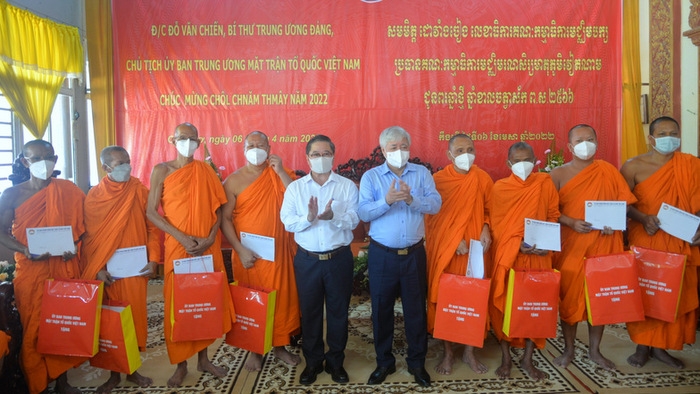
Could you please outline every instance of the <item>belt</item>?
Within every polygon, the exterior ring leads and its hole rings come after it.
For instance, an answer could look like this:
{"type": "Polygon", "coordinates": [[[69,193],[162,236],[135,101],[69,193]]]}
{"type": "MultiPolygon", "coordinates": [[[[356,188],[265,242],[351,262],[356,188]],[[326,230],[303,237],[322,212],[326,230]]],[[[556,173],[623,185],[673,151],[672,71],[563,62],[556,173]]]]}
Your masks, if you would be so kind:
{"type": "Polygon", "coordinates": [[[325,252],[315,252],[309,251],[299,246],[298,245],[298,250],[310,256],[317,258],[319,260],[324,261],[329,260],[346,250],[350,246],[342,246],[333,250],[325,252]]]}
{"type": "Polygon", "coordinates": [[[422,239],[414,245],[409,246],[405,248],[391,248],[384,245],[378,242],[373,239],[370,239],[370,243],[388,252],[394,253],[398,255],[404,256],[409,254],[421,247],[423,247],[424,243],[422,239]]]}

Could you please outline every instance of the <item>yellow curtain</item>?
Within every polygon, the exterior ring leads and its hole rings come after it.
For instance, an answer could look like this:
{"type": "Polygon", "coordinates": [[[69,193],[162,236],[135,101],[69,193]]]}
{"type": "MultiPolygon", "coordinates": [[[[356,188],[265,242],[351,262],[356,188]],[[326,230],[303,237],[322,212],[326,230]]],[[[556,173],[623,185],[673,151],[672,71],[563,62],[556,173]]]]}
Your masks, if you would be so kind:
{"type": "Polygon", "coordinates": [[[621,158],[623,163],[629,159],[647,151],[646,141],[641,121],[640,101],[641,97],[641,79],[639,27],[639,0],[623,0],[623,33],[622,56],[622,76],[623,88],[622,97],[623,101],[622,116],[621,158]]]}
{"type": "Polygon", "coordinates": [[[115,129],[113,68],[112,20],[111,7],[111,0],[85,0],[86,18],[86,31],[88,42],[88,52],[90,75],[90,100],[91,98],[97,163],[97,168],[101,171],[101,164],[99,160],[99,154],[104,147],[116,144],[115,129]]]}
{"type": "Polygon", "coordinates": [[[10,5],[4,0],[0,0],[0,88],[18,117],[36,138],[42,138],[47,127],[56,97],[65,78],[82,78],[84,59],[80,36],[77,28],[56,23],[10,5]]]}

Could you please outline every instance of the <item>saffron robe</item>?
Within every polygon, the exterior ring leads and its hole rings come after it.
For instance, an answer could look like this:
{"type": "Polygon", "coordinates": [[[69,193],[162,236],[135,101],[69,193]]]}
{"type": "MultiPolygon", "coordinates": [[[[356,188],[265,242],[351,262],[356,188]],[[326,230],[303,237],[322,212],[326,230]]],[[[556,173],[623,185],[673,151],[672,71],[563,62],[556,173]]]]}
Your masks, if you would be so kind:
{"type": "MultiPolygon", "coordinates": [[[[117,249],[146,245],[149,261],[161,262],[160,230],[147,219],[146,212],[148,189],[136,178],[132,177],[126,182],[116,182],[105,176],[98,185],[90,189],[85,201],[85,225],[86,231],[83,243],[81,258],[83,270],[81,275],[82,279],[95,280],[99,271],[106,268],[106,264],[117,249]]],[[[106,299],[124,302],[131,305],[137,340],[140,349],[145,351],[147,336],[147,293],[148,277],[130,277],[116,280],[113,284],[104,287],[106,299]]]]}
{"type": "MultiPolygon", "coordinates": [[[[561,225],[561,236],[562,244],[560,253],[554,253],[554,267],[561,272],[560,304],[559,306],[561,319],[569,324],[574,324],[587,319],[584,291],[584,258],[600,255],[607,255],[624,251],[622,231],[616,231],[611,235],[603,235],[602,231],[594,230],[584,234],[578,232],[567,226],[561,225]]],[[[606,201],[626,201],[629,206],[637,201],[625,180],[617,169],[613,165],[601,160],[596,160],[566,183],[559,191],[559,205],[561,214],[576,219],[585,220],[585,201],[589,200],[606,201]]]]}
{"type": "MultiPolygon", "coordinates": [[[[696,313],[698,306],[698,282],[697,271],[700,264],[700,246],[691,247],[689,243],[674,237],[660,229],[650,237],[646,232],[643,225],[636,221],[630,221],[628,232],[629,244],[638,246],[686,255],[687,259],[678,309],[678,316],[674,324],[647,317],[645,321],[628,323],[627,328],[631,339],[637,344],[664,349],[682,350],[684,344],[691,344],[695,342],[697,318],[696,313]]],[[[633,192],[639,201],[634,205],[640,212],[656,216],[663,201],[692,214],[700,212],[700,159],[688,154],[676,152],[670,161],[645,180],[636,185],[633,192]]]]}
{"type": "MultiPolygon", "coordinates": [[[[64,261],[62,256],[51,257],[47,260],[37,261],[30,260],[22,253],[15,253],[16,269],[14,282],[15,299],[23,329],[23,337],[20,360],[30,392],[38,393],[46,389],[48,383],[69,369],[82,363],[87,359],[83,357],[48,355],[37,353],[37,346],[41,304],[45,279],[79,279],[79,255],[68,261],[64,261]]],[[[16,209],[12,230],[13,235],[22,245],[27,245],[26,229],[37,227],[72,226],[73,238],[76,243],[84,232],[83,211],[84,193],[75,184],[66,180],[53,178],[47,186],[30,197],[16,209]]]]}
{"type": "MultiPolygon", "coordinates": [[[[293,267],[293,262],[296,250],[293,234],[286,231],[280,217],[280,212],[286,187],[271,167],[267,167],[259,177],[238,195],[232,215],[232,221],[239,238],[241,231],[275,238],[275,261],[258,259],[250,270],[244,268],[237,253],[233,253],[232,260],[234,278],[241,286],[252,286],[277,291],[272,342],[273,346],[283,346],[290,343],[290,336],[298,332],[300,325],[300,314],[297,289],[293,267]]],[[[294,174],[288,170],[290,177],[295,178],[294,174]]]]}
{"type": "MultiPolygon", "coordinates": [[[[536,172],[531,174],[524,182],[513,174],[496,182],[492,190],[489,209],[491,219],[493,258],[493,268],[491,278],[491,292],[489,308],[489,314],[494,331],[498,339],[509,341],[512,347],[525,347],[525,338],[509,338],[503,332],[503,322],[505,313],[508,273],[511,268],[530,269],[552,269],[551,251],[544,256],[520,253],[520,248],[524,235],[524,219],[528,218],[543,221],[557,222],[560,215],[558,194],[549,174],[536,172]]],[[[544,348],[545,338],[530,338],[538,348],[544,348]]]]}
{"type": "MultiPolygon", "coordinates": [[[[428,332],[433,333],[440,275],[444,272],[464,276],[467,268],[468,254],[458,255],[455,252],[460,242],[465,239],[468,248],[470,239],[480,239],[484,224],[489,224],[488,202],[490,198],[493,181],[487,173],[473,164],[467,174],[457,172],[452,164],[433,175],[437,190],[442,198],[442,207],[436,215],[425,215],[425,242],[427,261],[428,295],[427,309],[428,317],[428,332]]],[[[488,267],[485,261],[485,269],[488,274],[488,267]]]]}
{"type": "MultiPolygon", "coordinates": [[[[217,220],[216,212],[227,200],[222,184],[213,169],[206,163],[195,160],[165,177],[161,201],[164,218],[172,225],[188,235],[199,237],[207,237],[217,220]]],[[[170,320],[173,292],[173,260],[192,257],[174,237],[165,233],[164,284],[165,314],[164,324],[166,345],[171,364],[178,364],[212,344],[215,339],[171,342],[172,324],[170,320]]],[[[235,319],[235,314],[228,286],[222,286],[224,316],[222,330],[222,335],[230,330],[235,319]]],[[[226,273],[220,246],[221,242],[220,232],[217,231],[215,241],[202,255],[213,255],[214,271],[226,273]]]]}

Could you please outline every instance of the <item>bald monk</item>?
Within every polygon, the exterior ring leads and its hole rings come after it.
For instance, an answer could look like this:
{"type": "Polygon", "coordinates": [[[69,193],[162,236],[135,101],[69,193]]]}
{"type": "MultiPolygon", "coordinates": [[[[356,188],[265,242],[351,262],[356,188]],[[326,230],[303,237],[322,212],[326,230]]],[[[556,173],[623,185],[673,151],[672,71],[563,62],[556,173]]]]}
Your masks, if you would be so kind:
{"type": "Polygon", "coordinates": [[[700,159],[679,151],[681,131],[677,121],[669,117],[660,117],[650,124],[648,143],[653,149],[649,152],[630,159],[621,167],[621,172],[638,201],[629,211],[628,216],[633,220],[629,223],[628,234],[630,244],[648,248],[687,255],[686,264],[676,322],[670,323],[650,318],[640,322],[628,323],[627,327],[631,340],[637,344],[636,352],[627,359],[628,363],[636,367],[643,367],[651,357],[675,368],[684,368],[684,363],[679,359],[670,355],[665,349],[682,350],[684,344],[691,344],[695,342],[697,321],[696,310],[698,306],[697,271],[700,259],[700,228],[695,234],[690,244],[659,229],[659,220],[656,216],[662,203],[665,202],[687,212],[700,216],[700,159]]]}
{"type": "MultiPolygon", "coordinates": [[[[165,316],[170,316],[173,291],[173,260],[212,254],[215,272],[226,272],[220,246],[221,242],[219,231],[221,220],[221,207],[227,200],[218,177],[211,167],[202,161],[194,160],[193,156],[200,143],[197,129],[192,124],[182,123],[175,128],[172,142],[177,150],[177,159],[155,165],[151,175],[151,187],[148,198],[147,209],[147,216],[150,221],[165,233],[164,284],[165,316]],[[158,207],[162,208],[163,216],[158,211],[158,207]]],[[[172,326],[167,317],[164,322],[166,344],[171,364],[177,364],[176,370],[167,383],[169,387],[179,387],[187,373],[187,359],[198,353],[198,371],[207,372],[219,377],[225,377],[227,369],[216,366],[208,359],[207,348],[215,340],[179,341],[174,343],[171,339],[172,326]]],[[[224,322],[222,329],[222,335],[230,330],[235,317],[229,290],[226,286],[222,286],[224,322]]]]}
{"type": "MultiPolygon", "coordinates": [[[[550,175],[559,193],[559,199],[562,247],[561,253],[555,254],[554,267],[561,272],[560,304],[559,309],[565,345],[564,352],[553,360],[560,367],[566,368],[575,356],[574,344],[578,322],[587,320],[584,290],[584,259],[588,257],[623,252],[624,248],[622,230],[614,231],[607,226],[602,229],[595,229],[584,220],[586,200],[601,201],[625,201],[628,206],[637,201],[617,169],[607,162],[594,159],[598,143],[596,131],[590,125],[580,124],[571,128],[568,134],[568,149],[573,153],[573,160],[552,170],[550,175]]],[[[600,345],[605,325],[593,326],[589,324],[589,358],[604,369],[615,370],[615,364],[600,353],[600,345]]]]}
{"type": "MultiPolygon", "coordinates": [[[[236,253],[232,257],[233,275],[238,284],[277,290],[277,297],[272,340],[274,356],[293,366],[300,363],[300,357],[291,353],[284,347],[290,343],[290,336],[298,332],[300,325],[299,303],[293,267],[293,262],[296,249],[292,233],[286,232],[280,217],[280,212],[286,187],[291,183],[294,173],[284,168],[280,157],[270,153],[270,146],[267,136],[259,131],[255,131],[246,136],[244,148],[247,164],[226,178],[224,185],[228,202],[223,208],[222,231],[236,253]],[[264,260],[240,243],[240,232],[246,232],[275,238],[275,261],[264,260]]],[[[262,354],[251,354],[244,366],[248,371],[260,371],[262,366],[262,354]]]]}
{"type": "Polygon", "coordinates": [[[76,245],[84,232],[83,209],[84,193],[71,181],[51,178],[57,157],[51,144],[42,140],[35,140],[24,144],[22,164],[29,169],[31,176],[29,180],[5,190],[0,198],[0,243],[15,252],[16,269],[13,283],[16,303],[23,329],[23,337],[20,360],[27,384],[31,393],[45,392],[50,381],[56,380],[56,390],[60,393],[79,393],[80,391],[68,384],[66,370],[83,363],[87,358],[39,354],[37,350],[39,319],[45,279],[79,279],[79,258],[77,252],[67,251],[61,256],[51,256],[47,253],[39,256],[30,254],[27,244],[26,229],[38,227],[71,226],[76,245]]]}
{"type": "MultiPolygon", "coordinates": [[[[146,209],[148,198],[148,190],[139,179],[130,176],[131,170],[130,158],[128,152],[120,146],[108,146],[102,150],[100,157],[103,169],[107,174],[98,185],[90,189],[85,201],[85,234],[81,256],[84,268],[82,275],[82,279],[101,280],[105,285],[105,299],[122,302],[131,305],[138,346],[142,352],[146,349],[147,331],[147,292],[148,278],[154,275],[157,262],[161,260],[160,230],[146,218],[146,209]],[[148,262],[141,271],[142,276],[114,279],[105,265],[117,249],[146,245],[148,254],[148,262]]],[[[108,393],[120,383],[121,379],[120,373],[112,371],[109,380],[96,389],[98,393],[108,393]]],[[[125,378],[141,387],[149,387],[153,382],[151,378],[143,376],[136,371],[125,378]]]]}
{"type": "MultiPolygon", "coordinates": [[[[480,240],[486,253],[491,243],[489,220],[488,203],[493,185],[492,179],[485,171],[474,165],[476,151],[472,139],[465,134],[457,134],[449,140],[447,155],[452,164],[433,175],[437,190],[442,198],[443,204],[438,214],[425,216],[427,265],[428,273],[428,300],[427,304],[428,332],[433,334],[440,276],[442,272],[465,276],[469,252],[468,248],[471,238],[480,240]]],[[[451,373],[454,361],[453,344],[448,341],[443,341],[444,353],[443,358],[435,369],[438,374],[447,375],[451,373]]],[[[461,359],[476,373],[484,373],[489,369],[475,357],[473,346],[466,345],[461,359]]]]}
{"type": "Polygon", "coordinates": [[[502,362],[495,374],[502,379],[510,378],[512,365],[510,346],[526,349],[520,365],[533,380],[545,379],[546,375],[532,364],[532,357],[535,346],[540,349],[545,346],[545,338],[508,338],[503,331],[508,275],[510,269],[552,269],[551,255],[550,251],[537,249],[535,245],[529,246],[524,243],[524,219],[528,218],[543,221],[557,222],[560,216],[558,207],[559,203],[558,194],[548,173],[532,172],[535,161],[535,156],[531,146],[523,142],[518,142],[511,146],[508,153],[508,165],[514,174],[496,182],[493,187],[489,207],[493,240],[493,269],[491,278],[490,315],[493,329],[500,343],[502,354],[502,362]]]}

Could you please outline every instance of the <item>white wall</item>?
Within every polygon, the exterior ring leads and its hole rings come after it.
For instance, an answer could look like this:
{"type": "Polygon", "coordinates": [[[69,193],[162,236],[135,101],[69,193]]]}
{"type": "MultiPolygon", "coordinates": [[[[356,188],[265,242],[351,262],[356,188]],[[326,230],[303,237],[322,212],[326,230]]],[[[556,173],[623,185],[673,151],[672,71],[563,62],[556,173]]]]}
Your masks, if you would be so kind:
{"type": "MultiPolygon", "coordinates": [[[[696,155],[698,155],[698,66],[699,52],[700,48],[696,47],[688,37],[682,36],[681,41],[681,118],[679,121],[682,127],[682,151],[696,155]]],[[[690,30],[688,22],[688,17],[690,13],[690,0],[682,0],[681,33],[690,30]]]]}

